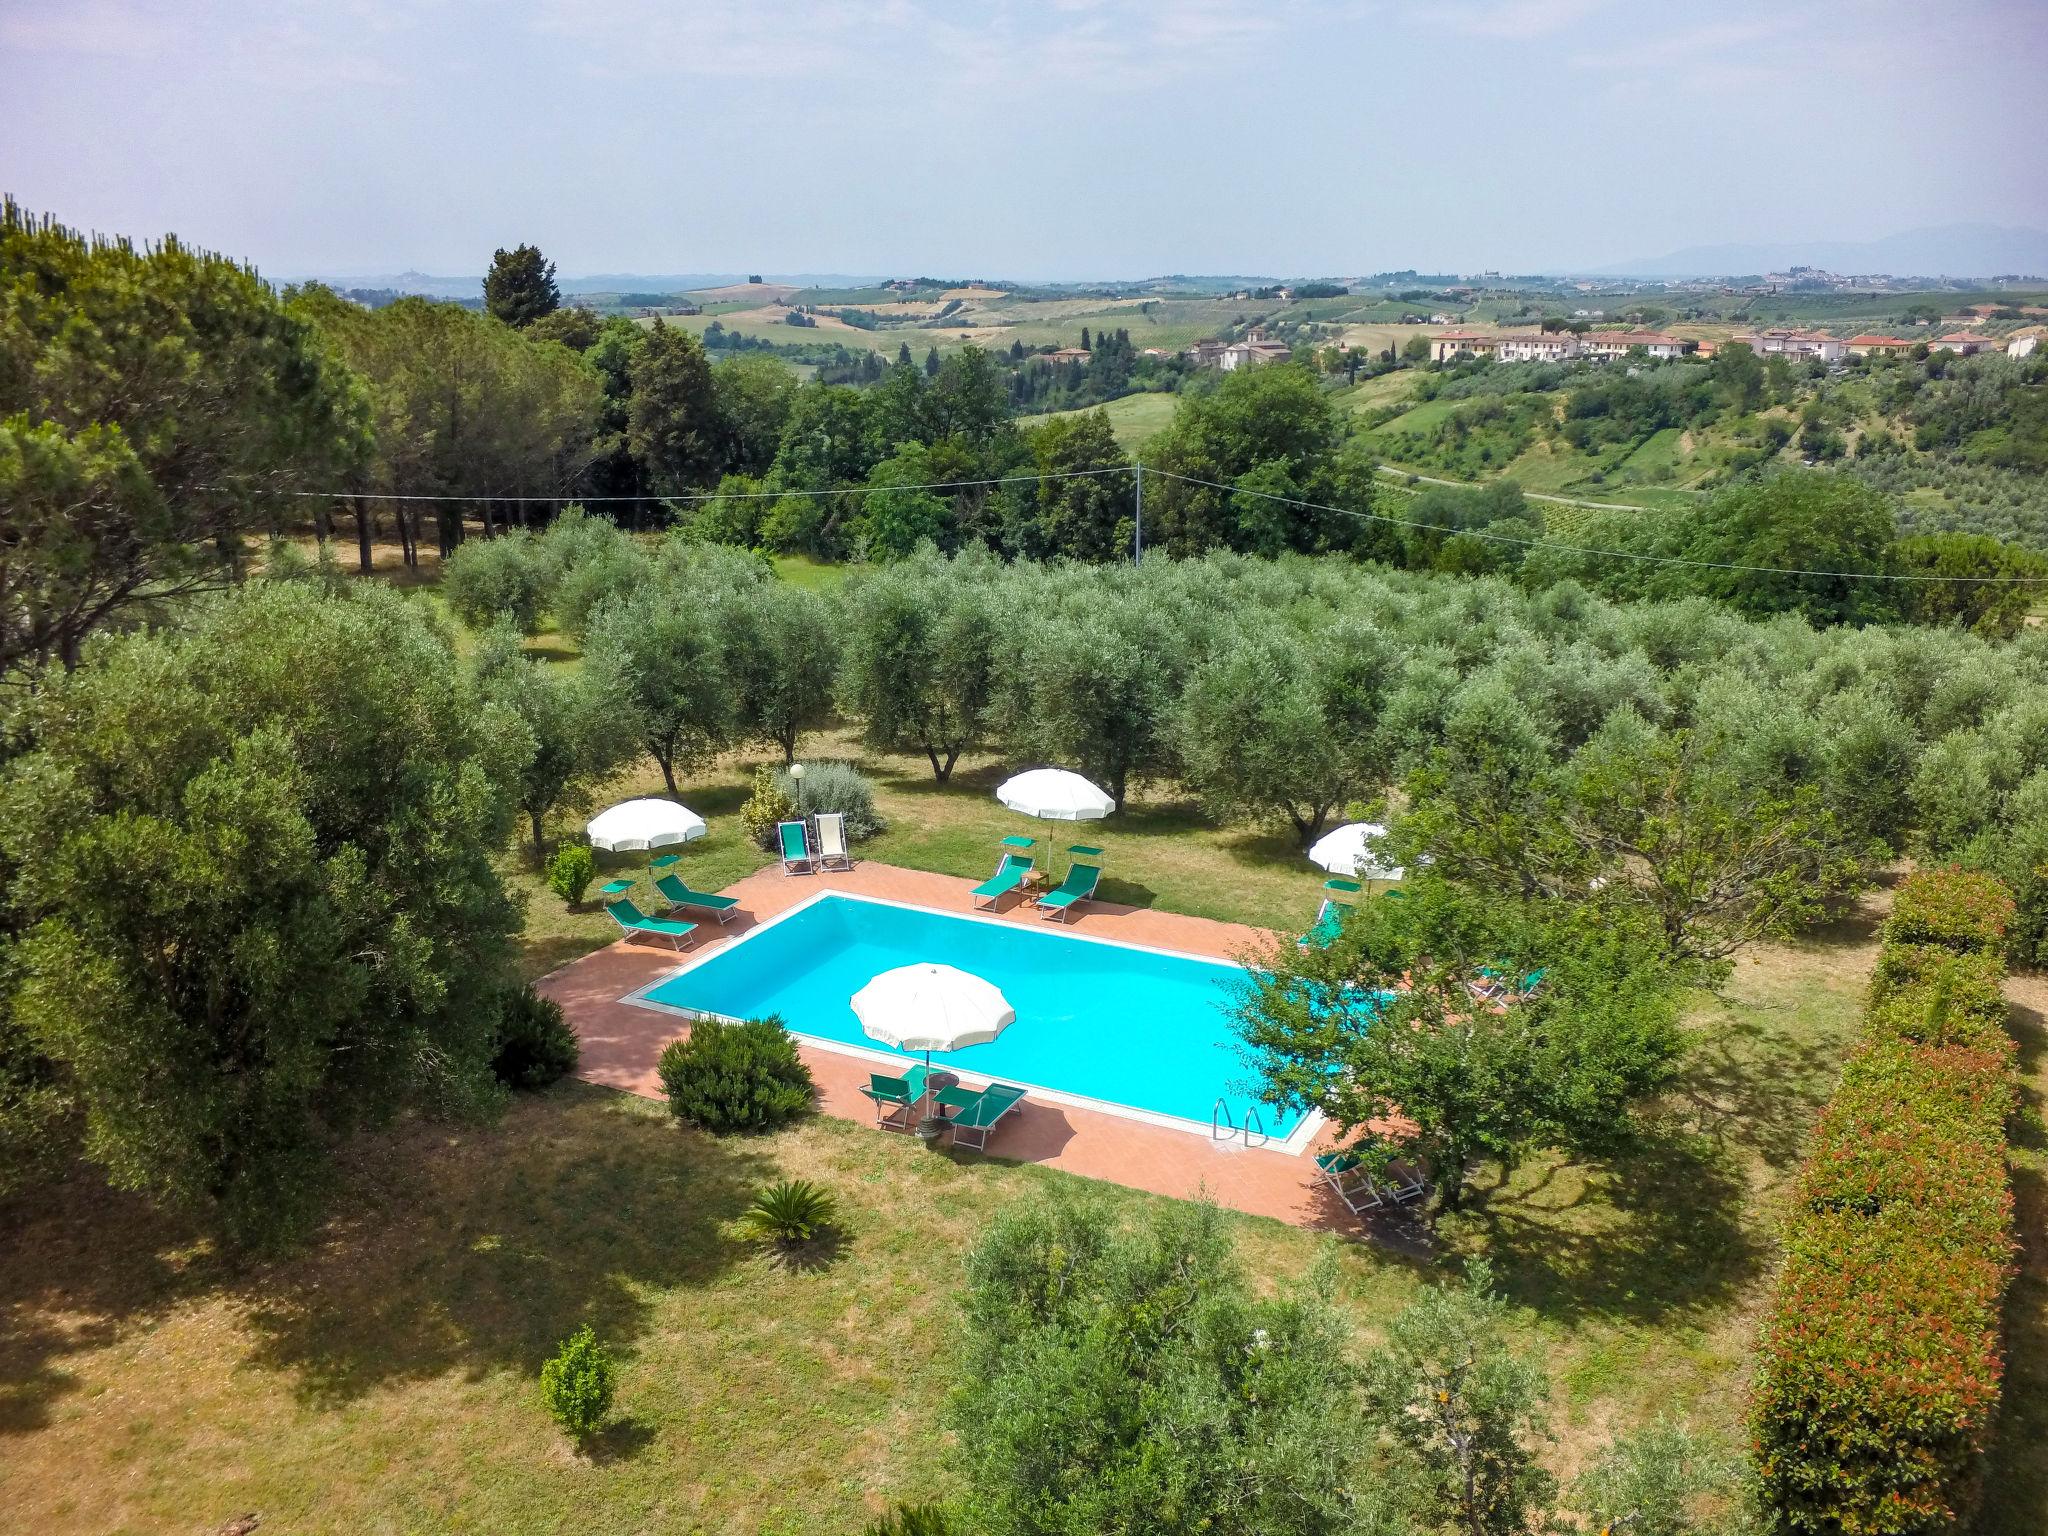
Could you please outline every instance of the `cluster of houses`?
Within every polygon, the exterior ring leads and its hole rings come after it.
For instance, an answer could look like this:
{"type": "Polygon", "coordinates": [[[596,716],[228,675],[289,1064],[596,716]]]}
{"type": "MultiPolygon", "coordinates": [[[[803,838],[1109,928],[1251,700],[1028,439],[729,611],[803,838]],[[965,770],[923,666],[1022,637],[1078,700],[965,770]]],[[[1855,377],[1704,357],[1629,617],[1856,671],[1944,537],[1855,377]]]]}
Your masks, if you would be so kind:
{"type": "Polygon", "coordinates": [[[1291,357],[1291,348],[1284,344],[1269,340],[1261,329],[1253,326],[1242,340],[1231,342],[1211,340],[1198,342],[1184,351],[1183,355],[1192,366],[1211,367],[1227,372],[1271,362],[1284,362],[1291,357]]]}
{"type": "Polygon", "coordinates": [[[1698,344],[1678,338],[1648,331],[1502,333],[1498,334],[1451,330],[1432,339],[1432,357],[1440,363],[1462,355],[1493,358],[1501,362],[1558,361],[1582,358],[1602,360],[1623,357],[1638,351],[1655,359],[1679,358],[1698,344]]]}
{"type": "Polygon", "coordinates": [[[1646,331],[1589,332],[1585,334],[1498,333],[1452,330],[1431,338],[1432,356],[1439,363],[1463,356],[1490,358],[1505,362],[1611,359],[1639,352],[1652,358],[1669,359],[1688,354],[1712,358],[1720,346],[1742,343],[1761,357],[1781,356],[1791,360],[1836,363],[1846,356],[1901,355],[1923,344],[1931,351],[1946,351],[1966,356],[2001,351],[2016,359],[2031,356],[2039,342],[2038,330],[2004,338],[1958,331],[1925,341],[1871,334],[1842,338],[1811,331],[1767,330],[1733,336],[1727,342],[1693,341],[1646,331]]]}

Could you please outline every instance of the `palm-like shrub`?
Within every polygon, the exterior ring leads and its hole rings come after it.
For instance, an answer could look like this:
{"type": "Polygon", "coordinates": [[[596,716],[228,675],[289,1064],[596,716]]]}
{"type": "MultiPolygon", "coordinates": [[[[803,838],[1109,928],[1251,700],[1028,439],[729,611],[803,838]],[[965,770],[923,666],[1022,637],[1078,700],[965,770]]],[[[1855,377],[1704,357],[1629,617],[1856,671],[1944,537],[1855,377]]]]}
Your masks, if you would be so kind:
{"type": "Polygon", "coordinates": [[[708,1018],[694,1022],[688,1037],[671,1043],[659,1058],[658,1074],[674,1116],[714,1133],[775,1128],[808,1110],[815,1090],[811,1075],[779,1017],[735,1023],[708,1018]]]}
{"type": "Polygon", "coordinates": [[[581,1444],[594,1433],[610,1410],[616,1390],[616,1366],[587,1324],[562,1343],[556,1355],[543,1365],[540,1379],[543,1400],[552,1417],[581,1444]]]}
{"type": "Polygon", "coordinates": [[[769,1184],[755,1196],[742,1220],[748,1232],[759,1239],[785,1246],[799,1246],[816,1240],[834,1221],[837,1211],[836,1197],[828,1190],[809,1180],[791,1179],[769,1184]]]}

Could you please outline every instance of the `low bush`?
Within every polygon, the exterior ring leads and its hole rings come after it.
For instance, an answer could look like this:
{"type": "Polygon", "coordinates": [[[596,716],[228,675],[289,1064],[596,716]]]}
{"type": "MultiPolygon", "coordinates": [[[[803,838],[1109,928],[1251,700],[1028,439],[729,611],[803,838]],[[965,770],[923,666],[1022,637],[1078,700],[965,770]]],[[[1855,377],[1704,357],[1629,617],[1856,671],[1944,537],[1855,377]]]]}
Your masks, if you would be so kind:
{"type": "Polygon", "coordinates": [[[596,865],[593,851],[583,844],[566,844],[557,850],[548,867],[548,882],[550,889],[572,908],[580,904],[589,886],[596,876],[596,865]]]}
{"type": "Polygon", "coordinates": [[[815,1091],[812,1077],[779,1017],[734,1023],[708,1018],[694,1022],[689,1035],[666,1046],[659,1059],[658,1074],[673,1114],[680,1120],[715,1133],[772,1129],[808,1111],[815,1091]]]}
{"type": "Polygon", "coordinates": [[[821,761],[804,764],[802,778],[794,778],[786,768],[775,775],[776,786],[793,801],[797,815],[808,820],[822,813],[844,815],[848,841],[857,841],[878,834],[886,824],[875,810],[873,783],[850,764],[837,761],[821,761]]]}
{"type": "Polygon", "coordinates": [[[777,848],[776,828],[780,823],[798,818],[797,802],[784,786],[780,774],[765,765],[755,771],[750,796],[741,809],[742,826],[747,838],[758,846],[771,851],[777,848]]]}
{"type": "Polygon", "coordinates": [[[742,1219],[747,1230],[757,1238],[789,1248],[814,1242],[834,1223],[838,1204],[830,1191],[810,1180],[782,1180],[767,1186],[756,1195],[742,1219]]]}
{"type": "Polygon", "coordinates": [[[2015,915],[2015,902],[2009,889],[1996,877],[1951,866],[1918,871],[1901,884],[1882,936],[1887,944],[1931,944],[1959,951],[1993,951],[2001,948],[2015,915]]]}
{"type": "Polygon", "coordinates": [[[1816,1128],[1785,1235],[1786,1260],[1761,1332],[1751,1422],[1760,1493],[1774,1530],[1840,1536],[1929,1536],[1953,1529],[1974,1502],[1981,1457],[1996,1419],[2001,1383],[2000,1317],[2015,1258],[2005,1125],[2017,1101],[1998,954],[2012,902],[2001,886],[1954,869],[1913,875],[1900,889],[1873,982],[1867,1028],[1816,1128]]]}
{"type": "Polygon", "coordinates": [[[581,1444],[599,1428],[612,1406],[616,1388],[616,1366],[587,1324],[561,1344],[555,1356],[543,1364],[540,1379],[542,1399],[552,1417],[581,1444]]]}
{"type": "Polygon", "coordinates": [[[573,1071],[579,1060],[579,1045],[558,1004],[540,995],[530,984],[510,995],[501,1013],[493,1070],[499,1081],[512,1088],[534,1090],[547,1086],[573,1071]]]}

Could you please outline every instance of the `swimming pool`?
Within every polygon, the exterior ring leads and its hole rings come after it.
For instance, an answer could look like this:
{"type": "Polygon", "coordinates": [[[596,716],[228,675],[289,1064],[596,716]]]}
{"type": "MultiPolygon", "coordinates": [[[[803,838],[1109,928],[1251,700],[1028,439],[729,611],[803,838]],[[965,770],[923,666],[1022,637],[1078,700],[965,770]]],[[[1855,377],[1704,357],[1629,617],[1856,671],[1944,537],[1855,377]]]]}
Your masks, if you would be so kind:
{"type": "Polygon", "coordinates": [[[685,1012],[748,1019],[778,1014],[793,1033],[833,1046],[858,1048],[907,1063],[922,1056],[898,1052],[866,1037],[850,1005],[851,996],[881,971],[921,961],[943,962],[987,979],[1005,994],[1017,1017],[995,1042],[933,1055],[933,1062],[978,1079],[996,1079],[1209,1133],[1216,1100],[1223,1098],[1235,1124],[1253,1107],[1276,1146],[1303,1126],[1304,1111],[1255,1101],[1229,1012],[1245,972],[1237,965],[1008,922],[952,915],[834,892],[821,895],[644,990],[633,1001],[685,1012]]]}

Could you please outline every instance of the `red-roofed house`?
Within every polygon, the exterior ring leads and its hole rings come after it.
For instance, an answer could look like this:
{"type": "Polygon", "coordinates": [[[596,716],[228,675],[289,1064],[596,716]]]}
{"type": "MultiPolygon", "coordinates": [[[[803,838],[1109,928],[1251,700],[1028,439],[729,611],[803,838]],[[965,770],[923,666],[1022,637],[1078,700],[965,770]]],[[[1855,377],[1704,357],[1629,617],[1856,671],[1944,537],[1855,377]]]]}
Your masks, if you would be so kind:
{"type": "Polygon", "coordinates": [[[2002,344],[1997,339],[1966,332],[1952,332],[1929,343],[1930,350],[1948,351],[1966,356],[1989,350],[2002,350],[2002,344]]]}
{"type": "Polygon", "coordinates": [[[1917,344],[1911,340],[1872,334],[1853,336],[1846,343],[1847,351],[1853,355],[1864,357],[1875,355],[1902,355],[1917,344]]]}
{"type": "Polygon", "coordinates": [[[1646,331],[1622,331],[1618,332],[1590,332],[1582,338],[1582,349],[1588,355],[1603,358],[1623,357],[1640,347],[1651,358],[1674,359],[1684,355],[1684,344],[1679,338],[1646,331]]]}
{"type": "Polygon", "coordinates": [[[1462,354],[1478,357],[1490,357],[1495,353],[1499,339],[1494,335],[1464,330],[1444,331],[1431,339],[1432,358],[1440,364],[1462,354]]]}
{"type": "Polygon", "coordinates": [[[1734,340],[1747,343],[1758,356],[1780,355],[1791,359],[1818,359],[1828,362],[1838,361],[1847,350],[1840,339],[1818,333],[1787,330],[1767,330],[1750,335],[1736,336],[1734,340]]]}

